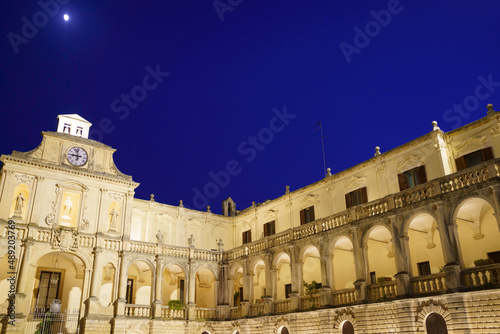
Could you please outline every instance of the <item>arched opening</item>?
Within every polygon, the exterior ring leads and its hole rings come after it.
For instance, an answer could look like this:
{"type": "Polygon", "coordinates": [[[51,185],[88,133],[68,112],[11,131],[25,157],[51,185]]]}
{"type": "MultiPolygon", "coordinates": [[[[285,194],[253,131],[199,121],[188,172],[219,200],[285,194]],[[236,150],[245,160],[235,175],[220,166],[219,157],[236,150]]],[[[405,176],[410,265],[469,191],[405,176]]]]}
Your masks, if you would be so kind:
{"type": "Polygon", "coordinates": [[[215,276],[212,270],[206,267],[202,267],[197,270],[196,274],[195,297],[195,302],[198,307],[204,307],[211,308],[216,306],[215,291],[215,276]]]}
{"type": "Polygon", "coordinates": [[[129,266],[128,271],[126,295],[126,304],[146,305],[150,305],[151,303],[152,284],[154,272],[152,268],[147,262],[140,260],[134,262],[129,266]]]}
{"type": "Polygon", "coordinates": [[[290,257],[285,253],[279,253],[276,257],[274,269],[276,270],[276,288],[275,295],[273,296],[275,300],[283,300],[289,298],[289,294],[292,292],[291,283],[291,278],[290,257]]]}
{"type": "Polygon", "coordinates": [[[17,216],[21,216],[23,220],[26,220],[26,216],[28,203],[30,192],[29,187],[25,184],[19,184],[14,191],[14,196],[12,201],[11,206],[9,217],[17,216]]]}
{"type": "Polygon", "coordinates": [[[60,300],[62,313],[66,311],[72,312],[81,308],[84,279],[85,265],[80,258],[72,254],[61,252],[56,253],[50,253],[45,255],[38,260],[34,283],[34,292],[32,302],[32,308],[39,312],[49,311],[51,303],[55,300],[60,300]]]}
{"type": "Polygon", "coordinates": [[[445,265],[444,260],[440,237],[437,228],[437,223],[433,217],[429,214],[424,213],[418,215],[411,219],[407,229],[407,234],[409,238],[409,246],[412,272],[413,276],[421,276],[439,273],[441,268],[445,265]]]}
{"type": "Polygon", "coordinates": [[[346,237],[342,237],[336,241],[333,250],[333,274],[334,278],[333,287],[336,290],[349,289],[354,287],[353,283],[356,279],[354,260],[353,245],[350,239],[346,237]]]}
{"type": "Polygon", "coordinates": [[[287,327],[284,326],[280,328],[277,332],[279,334],[289,334],[289,331],[287,327]]]}
{"type": "Polygon", "coordinates": [[[266,281],[265,264],[263,260],[259,260],[254,264],[253,275],[253,301],[256,303],[263,302],[263,296],[267,296],[266,285],[266,281]]]}
{"type": "Polygon", "coordinates": [[[321,272],[320,255],[318,249],[314,246],[308,246],[304,252],[303,257],[303,280],[307,283],[311,283],[314,281],[321,285],[322,283],[321,272]]]}
{"type": "Polygon", "coordinates": [[[375,300],[396,297],[395,281],[392,279],[396,272],[392,239],[392,235],[386,227],[382,226],[376,226],[370,230],[366,240],[366,244],[368,264],[369,282],[371,284],[369,288],[369,296],[370,300],[375,300]]]}
{"type": "Polygon", "coordinates": [[[115,300],[114,291],[116,269],[112,263],[107,263],[103,268],[99,298],[100,304],[106,307],[111,304],[115,300]]]}
{"type": "Polygon", "coordinates": [[[234,272],[232,276],[233,283],[232,298],[233,306],[240,306],[241,302],[242,300],[243,302],[243,270],[242,266],[239,264],[231,270],[234,272]]]}
{"type": "Polygon", "coordinates": [[[341,326],[341,333],[344,334],[354,334],[354,328],[351,322],[347,321],[344,321],[341,326]]]}
{"type": "Polygon", "coordinates": [[[448,332],[446,322],[444,318],[440,315],[436,313],[431,313],[426,317],[425,324],[427,334],[448,334],[448,332]]]}
{"type": "Polygon", "coordinates": [[[174,300],[179,300],[183,305],[185,304],[187,287],[186,285],[185,274],[184,270],[178,265],[173,263],[165,266],[163,273],[162,288],[162,300],[164,304],[168,304],[169,301],[174,300]]]}
{"type": "Polygon", "coordinates": [[[460,244],[462,259],[465,268],[488,264],[488,262],[495,263],[500,263],[500,243],[497,241],[500,240],[500,231],[493,207],[486,201],[480,198],[471,198],[462,202],[457,208],[454,220],[457,225],[457,231],[460,244]],[[488,260],[482,262],[476,260],[488,260]]]}

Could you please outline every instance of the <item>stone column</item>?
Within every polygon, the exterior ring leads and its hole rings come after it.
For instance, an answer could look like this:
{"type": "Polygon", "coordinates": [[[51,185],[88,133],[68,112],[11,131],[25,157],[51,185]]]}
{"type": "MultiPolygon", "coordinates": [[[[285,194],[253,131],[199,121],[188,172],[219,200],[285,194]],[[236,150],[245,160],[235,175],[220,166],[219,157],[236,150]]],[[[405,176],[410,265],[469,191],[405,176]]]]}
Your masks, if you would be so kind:
{"type": "Polygon", "coordinates": [[[438,203],[436,212],[438,220],[437,222],[440,239],[442,246],[443,254],[445,265],[443,268],[446,274],[446,284],[448,288],[447,292],[451,292],[460,290],[462,286],[460,271],[460,261],[455,228],[454,224],[449,224],[446,211],[442,203],[438,203]]]}
{"type": "Polygon", "coordinates": [[[27,304],[30,298],[26,298],[28,295],[28,289],[26,286],[29,279],[29,272],[30,268],[29,263],[34,242],[26,242],[23,246],[24,250],[21,264],[18,277],[16,295],[15,293],[16,312],[23,314],[29,313],[29,305],[27,304]]]}
{"type": "Polygon", "coordinates": [[[328,305],[332,305],[332,296],[331,283],[332,277],[328,274],[332,274],[329,272],[332,266],[328,264],[331,263],[331,259],[328,253],[328,242],[325,246],[325,239],[321,238],[318,246],[320,253],[320,262],[321,274],[322,286],[319,290],[321,297],[321,306],[328,305]]]}
{"type": "Polygon", "coordinates": [[[367,284],[366,280],[367,276],[367,264],[366,260],[367,246],[363,245],[358,232],[357,229],[353,229],[353,250],[355,262],[356,280],[354,284],[356,292],[356,302],[360,303],[365,301],[367,298],[367,284]]]}
{"type": "Polygon", "coordinates": [[[163,304],[162,299],[162,279],[163,281],[162,265],[163,263],[160,255],[156,255],[156,272],[154,278],[154,292],[153,313],[153,318],[160,318],[163,304]]]}
{"type": "Polygon", "coordinates": [[[410,261],[410,256],[408,243],[409,237],[404,235],[404,231],[399,231],[398,227],[402,228],[404,222],[402,218],[397,225],[395,219],[390,219],[391,223],[393,239],[394,254],[395,258],[396,275],[394,276],[396,280],[396,284],[397,294],[398,298],[406,297],[410,295],[410,274],[411,270],[410,261]]]}
{"type": "Polygon", "coordinates": [[[271,295],[273,299],[273,300],[277,300],[278,296],[277,281],[277,268],[275,267],[271,269],[271,282],[272,286],[271,291],[271,295]]]}
{"type": "Polygon", "coordinates": [[[115,316],[124,316],[125,312],[126,296],[127,283],[128,275],[129,255],[122,252],[121,256],[120,271],[119,281],[118,298],[115,302],[115,316]]]}
{"type": "Polygon", "coordinates": [[[269,254],[266,254],[264,258],[265,262],[265,269],[266,289],[266,296],[264,297],[268,297],[268,296],[272,298],[273,294],[273,282],[272,267],[271,269],[272,263],[272,255],[268,253],[269,254]]]}
{"type": "Polygon", "coordinates": [[[94,248],[94,263],[91,282],[90,292],[90,296],[86,303],[86,315],[93,314],[99,314],[99,310],[97,302],[98,302],[98,289],[101,285],[102,274],[102,270],[100,258],[102,253],[102,249],[94,248]]]}
{"type": "Polygon", "coordinates": [[[187,307],[188,315],[188,320],[195,320],[196,318],[196,298],[195,300],[196,294],[195,296],[196,290],[196,279],[194,270],[192,260],[189,260],[188,269],[188,282],[187,280],[188,287],[188,302],[187,307]]]}
{"type": "Polygon", "coordinates": [[[304,295],[303,284],[303,261],[298,260],[298,254],[299,250],[293,246],[290,250],[291,270],[291,277],[292,293],[290,293],[291,303],[290,302],[291,311],[299,310],[300,306],[300,297],[304,295]]]}

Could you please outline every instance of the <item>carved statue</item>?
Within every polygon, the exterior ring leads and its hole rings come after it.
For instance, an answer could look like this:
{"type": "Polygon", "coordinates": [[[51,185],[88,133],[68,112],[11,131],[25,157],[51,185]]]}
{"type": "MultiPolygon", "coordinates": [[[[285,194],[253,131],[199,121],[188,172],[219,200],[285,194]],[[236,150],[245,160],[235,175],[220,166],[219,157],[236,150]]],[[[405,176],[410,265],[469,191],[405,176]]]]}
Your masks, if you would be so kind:
{"type": "Polygon", "coordinates": [[[72,202],[70,197],[69,196],[65,202],[64,207],[64,214],[65,216],[69,216],[70,213],[72,208],[72,202]]]}
{"type": "Polygon", "coordinates": [[[158,230],[158,234],[157,232],[156,236],[158,243],[161,243],[163,240],[163,233],[162,235],[161,230],[158,230]]]}
{"type": "Polygon", "coordinates": [[[113,208],[111,212],[110,213],[111,218],[110,223],[110,228],[116,229],[117,225],[117,220],[119,215],[117,211],[113,208]]]}
{"type": "Polygon", "coordinates": [[[15,211],[18,212],[22,212],[25,199],[22,194],[23,193],[19,193],[19,194],[16,198],[15,211]]]}

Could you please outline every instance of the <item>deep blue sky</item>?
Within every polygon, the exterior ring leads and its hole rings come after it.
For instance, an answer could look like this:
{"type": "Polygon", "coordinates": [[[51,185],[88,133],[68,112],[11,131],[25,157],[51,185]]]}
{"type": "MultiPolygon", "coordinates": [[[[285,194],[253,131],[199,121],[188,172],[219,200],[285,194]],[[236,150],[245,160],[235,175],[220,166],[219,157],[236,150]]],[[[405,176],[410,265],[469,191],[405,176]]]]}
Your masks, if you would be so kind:
{"type": "Polygon", "coordinates": [[[110,133],[93,132],[94,139],[102,133],[102,142],[116,148],[115,161],[119,169],[141,183],[135,197],[146,199],[154,192],[156,201],[176,205],[181,198],[187,207],[195,208],[193,187],[202,191],[211,179],[209,173],[223,171],[230,160],[236,161],[240,169],[238,175],[231,176],[227,185],[218,189],[218,194],[208,200],[213,212],[221,213],[221,201],[231,195],[239,209],[283,195],[287,184],[294,190],[324,177],[320,133],[313,127],[320,119],[323,123],[327,166],[336,172],[371,158],[377,145],[384,152],[430,131],[434,119],[444,132],[485,116],[487,102],[500,109],[500,26],[498,22],[500,7],[498,0],[468,1],[373,1],[306,1],[220,0],[218,14],[212,1],[106,1],[72,0],[58,9],[53,7],[54,15],[45,24],[41,6],[35,1],[6,0],[0,3],[1,40],[0,63],[0,154],[10,154],[12,150],[28,151],[37,146],[41,140],[40,131],[56,131],[58,114],[77,113],[94,124],[93,129],[102,130],[101,121],[113,129],[110,133]],[[170,74],[126,114],[121,94],[140,93],[147,66],[170,74]],[[33,15],[38,21],[38,32],[17,46],[17,54],[10,40],[15,35],[23,38],[23,17],[33,23],[33,15]],[[365,32],[368,23],[370,43],[358,38],[358,49],[347,60],[339,45],[355,45],[356,27],[365,32]],[[269,128],[274,116],[273,108],[282,112],[285,105],[288,114],[295,115],[283,129],[278,121],[271,141],[269,128]],[[257,136],[260,132],[267,144],[251,154],[249,136],[257,136]],[[381,14],[385,27],[371,23],[377,13],[390,7],[391,17],[381,14]],[[452,109],[454,104],[463,104],[465,99],[468,110],[461,114],[452,109]],[[481,82],[478,76],[495,83],[476,91],[481,82]],[[67,23],[61,18],[65,12],[71,17],[67,23]],[[230,3],[238,6],[222,8],[230,3]]]}

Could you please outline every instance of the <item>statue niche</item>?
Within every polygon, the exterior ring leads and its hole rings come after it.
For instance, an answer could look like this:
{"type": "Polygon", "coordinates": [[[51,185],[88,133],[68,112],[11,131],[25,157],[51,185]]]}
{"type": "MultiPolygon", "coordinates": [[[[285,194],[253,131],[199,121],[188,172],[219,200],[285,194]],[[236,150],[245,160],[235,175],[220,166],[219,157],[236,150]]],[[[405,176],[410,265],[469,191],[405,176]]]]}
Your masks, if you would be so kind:
{"type": "Polygon", "coordinates": [[[20,218],[25,221],[30,191],[26,184],[20,184],[15,188],[14,192],[11,207],[10,213],[9,217],[15,217],[20,218]]]}

